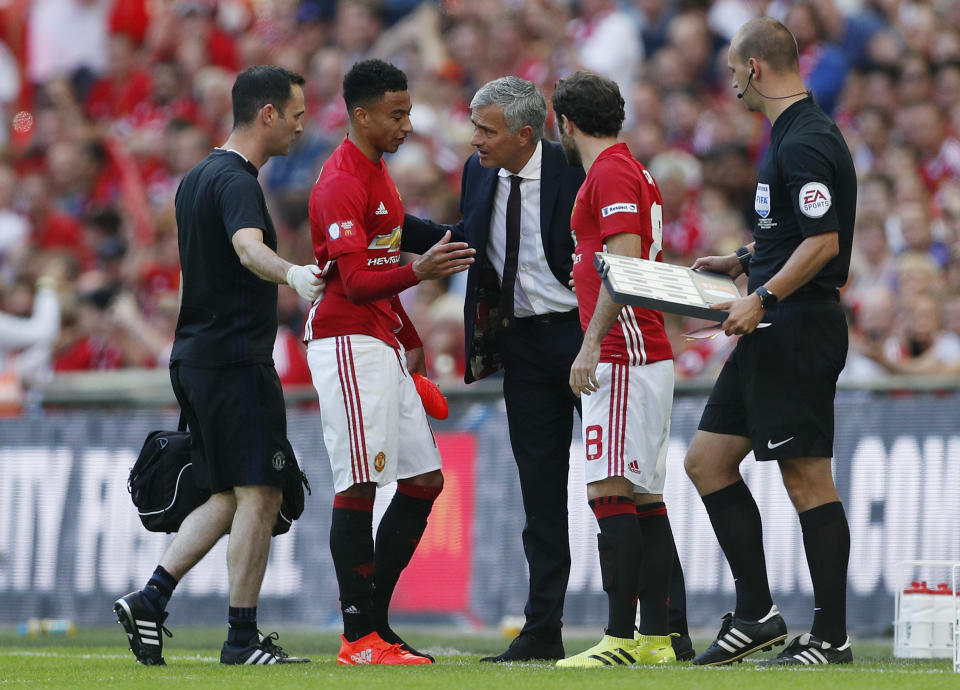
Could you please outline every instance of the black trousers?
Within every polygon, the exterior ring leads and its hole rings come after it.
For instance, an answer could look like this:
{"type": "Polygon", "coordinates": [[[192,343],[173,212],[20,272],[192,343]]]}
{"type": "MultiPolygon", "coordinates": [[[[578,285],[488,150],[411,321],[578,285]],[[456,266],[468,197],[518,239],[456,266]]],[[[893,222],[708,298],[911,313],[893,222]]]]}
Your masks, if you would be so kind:
{"type": "Polygon", "coordinates": [[[530,576],[528,599],[525,608],[526,623],[523,630],[546,640],[559,636],[565,596],[571,565],[568,532],[567,487],[574,410],[580,413],[580,401],[569,388],[569,371],[582,343],[580,323],[574,312],[554,320],[538,318],[518,319],[500,336],[504,371],[504,395],[512,449],[517,463],[526,521],[522,539],[530,576]]]}

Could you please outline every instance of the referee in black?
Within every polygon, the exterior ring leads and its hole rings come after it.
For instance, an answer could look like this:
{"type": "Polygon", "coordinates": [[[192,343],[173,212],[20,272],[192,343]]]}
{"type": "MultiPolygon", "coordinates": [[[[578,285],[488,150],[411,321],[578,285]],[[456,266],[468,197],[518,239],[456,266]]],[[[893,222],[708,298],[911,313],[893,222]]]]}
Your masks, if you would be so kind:
{"type": "Polygon", "coordinates": [[[715,307],[730,311],[722,329],[741,338],[715,384],[686,457],[685,469],[700,494],[736,583],[736,611],[725,616],[715,643],[692,661],[698,665],[724,665],[786,640],[787,628],[768,591],[759,509],[739,471],[739,464],[752,449],[758,461],[778,460],[785,487],[799,515],[816,604],[811,632],[796,637],[779,656],[761,665],[848,663],[853,660],[845,620],[847,566],[850,541],[848,524],[831,475],[836,381],[845,361],[848,343],[846,322],[839,303],[838,289],[847,280],[856,205],[856,175],[850,154],[836,125],[813,101],[800,79],[796,39],[782,23],[770,18],[758,18],[740,28],[730,44],[728,60],[734,87],[749,110],[761,112],[772,124],[771,139],[757,179],[754,242],[731,255],[700,258],[692,266],[736,277],[745,271],[749,277],[749,296],[715,307]]]}
{"type": "Polygon", "coordinates": [[[271,355],[278,326],[277,283],[287,283],[309,302],[320,298],[324,286],[316,266],[295,266],[276,255],[277,236],[257,179],[258,171],[273,155],[286,155],[301,132],[304,112],[303,77],[276,66],[256,66],[239,74],[232,89],[234,128],[223,147],[215,149],[183,178],[175,199],[182,276],[182,301],[171,358],[171,382],[193,438],[197,481],[211,490],[212,496],[186,518],[145,587],[116,600],[114,608],[137,660],[148,665],[163,664],[162,647],[166,605],[178,581],[228,532],[229,634],[219,657],[222,664],[265,664],[304,662],[308,660],[290,656],[274,643],[275,635],[261,637],[257,627],[257,601],[269,553],[271,534],[281,503],[285,467],[295,459],[286,436],[285,401],[271,355]]]}

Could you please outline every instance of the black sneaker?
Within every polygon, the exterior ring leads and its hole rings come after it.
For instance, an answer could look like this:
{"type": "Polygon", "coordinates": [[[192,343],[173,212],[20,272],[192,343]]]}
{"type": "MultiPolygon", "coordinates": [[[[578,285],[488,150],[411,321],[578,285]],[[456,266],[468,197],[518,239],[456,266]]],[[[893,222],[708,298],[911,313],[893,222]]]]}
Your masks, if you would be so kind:
{"type": "Polygon", "coordinates": [[[310,659],[291,656],[273,642],[279,638],[275,631],[264,637],[258,630],[258,641],[248,646],[233,646],[225,642],[221,651],[220,663],[227,665],[260,665],[302,663],[308,663],[310,659]]]}
{"type": "Polygon", "coordinates": [[[565,658],[565,651],[559,633],[554,642],[545,642],[529,632],[521,632],[511,643],[506,651],[498,655],[480,658],[480,662],[497,663],[522,662],[537,660],[559,660],[565,658]]]}
{"type": "Polygon", "coordinates": [[[760,650],[768,651],[775,645],[783,645],[787,635],[786,625],[777,607],[773,605],[768,613],[758,621],[749,621],[736,618],[732,611],[724,614],[720,631],[717,638],[706,651],[695,657],[692,662],[695,665],[722,665],[742,661],[743,657],[760,650]]]}
{"type": "Polygon", "coordinates": [[[406,642],[388,626],[378,628],[377,632],[383,640],[391,644],[399,644],[403,650],[412,655],[428,659],[431,663],[435,663],[434,657],[426,653],[418,651],[406,642]]]}
{"type": "Polygon", "coordinates": [[[836,647],[827,642],[814,637],[811,633],[805,633],[793,639],[787,647],[775,658],[761,661],[757,663],[757,667],[768,667],[792,665],[844,664],[853,662],[850,639],[848,636],[843,645],[836,647]]]}
{"type": "Polygon", "coordinates": [[[118,620],[126,632],[130,648],[138,661],[146,665],[165,665],[162,653],[162,634],[172,638],[172,633],[162,625],[169,614],[165,611],[157,612],[140,589],[126,595],[115,602],[113,608],[118,620]]]}
{"type": "Polygon", "coordinates": [[[675,634],[671,634],[671,642],[677,661],[690,661],[694,659],[695,655],[695,651],[693,647],[691,638],[687,635],[675,634]]]}

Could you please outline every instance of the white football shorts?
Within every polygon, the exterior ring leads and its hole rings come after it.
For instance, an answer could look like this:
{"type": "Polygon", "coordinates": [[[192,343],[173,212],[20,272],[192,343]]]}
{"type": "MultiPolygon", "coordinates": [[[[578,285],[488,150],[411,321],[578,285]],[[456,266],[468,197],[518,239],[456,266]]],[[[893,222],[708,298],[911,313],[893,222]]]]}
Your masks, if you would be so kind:
{"type": "Polygon", "coordinates": [[[319,401],[325,445],[330,459],[335,492],[342,492],[355,484],[372,482],[379,486],[440,469],[441,459],[421,401],[405,363],[404,353],[371,336],[350,335],[311,340],[307,347],[308,362],[319,401]]]}
{"type": "Polygon", "coordinates": [[[582,433],[586,457],[585,479],[588,484],[612,477],[625,477],[633,483],[635,493],[663,494],[674,384],[673,360],[662,360],[651,364],[634,366],[604,362],[598,364],[596,373],[600,388],[588,396],[582,396],[582,433]]]}

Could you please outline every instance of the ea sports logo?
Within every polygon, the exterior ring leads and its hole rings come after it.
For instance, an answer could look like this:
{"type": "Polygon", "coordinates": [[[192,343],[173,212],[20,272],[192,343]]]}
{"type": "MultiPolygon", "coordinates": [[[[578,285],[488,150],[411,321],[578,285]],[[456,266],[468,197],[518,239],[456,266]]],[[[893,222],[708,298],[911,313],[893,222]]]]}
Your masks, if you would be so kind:
{"type": "Polygon", "coordinates": [[[385,464],[385,453],[381,451],[382,452],[378,452],[374,459],[374,467],[377,472],[383,471],[385,464]]]}
{"type": "Polygon", "coordinates": [[[799,194],[799,204],[801,212],[808,217],[813,218],[821,218],[826,214],[831,205],[831,198],[829,188],[821,182],[809,182],[802,187],[799,194]]]}

